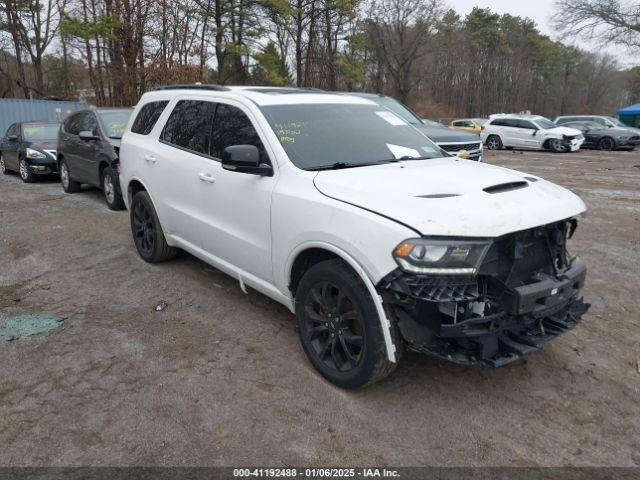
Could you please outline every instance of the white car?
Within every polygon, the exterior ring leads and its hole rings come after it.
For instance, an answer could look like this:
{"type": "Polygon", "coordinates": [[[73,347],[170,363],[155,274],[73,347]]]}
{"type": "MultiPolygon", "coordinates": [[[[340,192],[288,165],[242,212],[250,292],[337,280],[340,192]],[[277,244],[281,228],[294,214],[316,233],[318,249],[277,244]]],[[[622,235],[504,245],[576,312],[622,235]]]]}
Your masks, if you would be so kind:
{"type": "Polygon", "coordinates": [[[464,365],[480,362],[496,367],[513,361],[577,325],[586,306],[577,298],[587,273],[584,265],[567,252],[567,244],[586,205],[576,195],[539,177],[455,157],[448,157],[418,130],[388,110],[367,99],[295,89],[193,85],[160,89],[143,95],[123,136],[120,153],[120,182],[129,211],[134,244],[145,262],[167,261],[181,248],[237,279],[243,292],[249,286],[283,304],[296,315],[302,347],[316,370],[336,385],[352,389],[379,380],[394,369],[405,347],[464,365]]]}
{"type": "Polygon", "coordinates": [[[558,153],[578,151],[586,139],[580,130],[558,126],[545,117],[534,115],[494,115],[483,125],[480,137],[489,150],[498,150],[504,148],[511,148],[541,150],[550,150],[558,153]]]}

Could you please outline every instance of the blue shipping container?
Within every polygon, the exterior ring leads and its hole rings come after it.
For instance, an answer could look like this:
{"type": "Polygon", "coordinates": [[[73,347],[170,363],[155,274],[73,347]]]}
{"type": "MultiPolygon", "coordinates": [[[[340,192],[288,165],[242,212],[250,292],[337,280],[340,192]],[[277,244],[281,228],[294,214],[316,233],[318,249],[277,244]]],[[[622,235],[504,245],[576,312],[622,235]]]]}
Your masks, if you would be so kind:
{"type": "Polygon", "coordinates": [[[16,122],[25,121],[61,121],[73,111],[89,108],[86,103],[59,101],[38,100],[16,99],[0,99],[0,137],[3,137],[10,125],[16,122]]]}

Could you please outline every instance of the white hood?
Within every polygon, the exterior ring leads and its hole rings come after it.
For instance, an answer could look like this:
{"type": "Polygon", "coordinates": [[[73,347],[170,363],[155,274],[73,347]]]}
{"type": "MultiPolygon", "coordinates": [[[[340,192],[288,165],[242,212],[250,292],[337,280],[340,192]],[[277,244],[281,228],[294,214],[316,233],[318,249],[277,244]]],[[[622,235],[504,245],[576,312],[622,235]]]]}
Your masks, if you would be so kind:
{"type": "Polygon", "coordinates": [[[453,158],[443,158],[319,172],[313,181],[319,191],[328,196],[372,211],[402,223],[418,231],[423,235],[485,237],[494,237],[550,223],[578,215],[586,211],[586,206],[580,198],[568,190],[534,176],[487,164],[453,158]],[[488,193],[482,189],[514,182],[527,182],[513,188],[505,187],[504,192],[488,193]]]}
{"type": "Polygon", "coordinates": [[[580,130],[568,127],[559,126],[559,127],[552,128],[544,131],[545,134],[559,135],[574,136],[582,135],[582,132],[580,130]]]}

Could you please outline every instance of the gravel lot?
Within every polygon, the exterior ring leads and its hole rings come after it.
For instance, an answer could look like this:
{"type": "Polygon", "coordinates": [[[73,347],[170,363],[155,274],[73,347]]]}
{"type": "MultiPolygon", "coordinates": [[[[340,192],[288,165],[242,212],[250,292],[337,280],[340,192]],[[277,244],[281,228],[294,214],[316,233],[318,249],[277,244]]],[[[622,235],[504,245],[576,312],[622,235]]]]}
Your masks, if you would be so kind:
{"type": "Polygon", "coordinates": [[[0,466],[37,465],[238,465],[553,466],[640,466],[640,317],[637,306],[640,271],[640,153],[581,152],[564,155],[509,151],[488,155],[487,162],[535,173],[570,188],[587,201],[589,212],[576,233],[575,248],[589,267],[585,299],[593,305],[582,325],[526,359],[495,372],[479,367],[459,367],[410,353],[390,379],[359,392],[344,392],[325,382],[306,361],[295,333],[293,317],[285,308],[253,291],[244,296],[235,281],[187,254],[157,267],[140,261],[133,247],[127,212],[109,212],[97,190],[66,196],[56,180],[24,185],[17,176],[0,176],[0,319],[19,314],[48,314],[65,318],[57,330],[0,344],[0,466]],[[163,300],[169,304],[163,312],[153,308],[163,300]]]}

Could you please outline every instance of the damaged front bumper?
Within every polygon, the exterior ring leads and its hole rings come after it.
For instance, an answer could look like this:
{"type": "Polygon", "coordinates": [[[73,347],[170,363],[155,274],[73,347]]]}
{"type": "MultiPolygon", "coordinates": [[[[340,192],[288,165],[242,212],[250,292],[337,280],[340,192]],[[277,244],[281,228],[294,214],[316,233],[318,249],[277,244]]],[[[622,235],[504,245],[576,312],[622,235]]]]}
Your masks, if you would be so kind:
{"type": "MultiPolygon", "coordinates": [[[[409,349],[459,364],[468,365],[482,362],[491,367],[503,366],[539,349],[545,344],[575,327],[589,307],[579,296],[586,277],[586,266],[576,258],[560,270],[556,268],[545,270],[541,268],[525,275],[521,269],[517,283],[511,281],[518,271],[518,264],[510,264],[508,276],[502,278],[491,269],[485,269],[484,275],[456,277],[417,275],[408,273],[398,268],[382,279],[378,286],[386,305],[393,313],[399,329],[409,349]]],[[[542,253],[543,249],[536,252],[533,237],[521,237],[522,241],[532,246],[529,257],[523,260],[526,267],[532,263],[531,257],[542,253]]],[[[502,251],[511,249],[509,242],[503,242],[502,251]]],[[[495,272],[499,272],[502,267],[496,267],[495,272]]],[[[499,256],[497,252],[493,264],[499,256]]]]}

